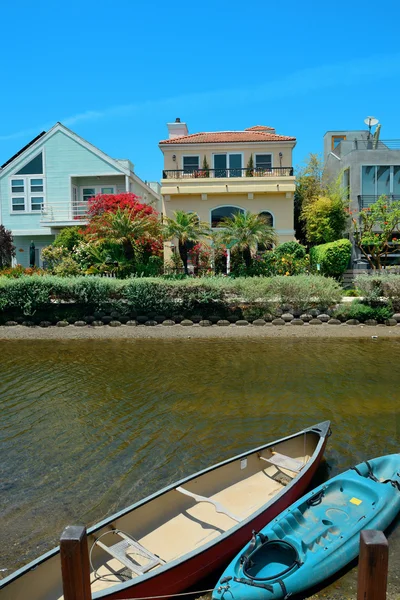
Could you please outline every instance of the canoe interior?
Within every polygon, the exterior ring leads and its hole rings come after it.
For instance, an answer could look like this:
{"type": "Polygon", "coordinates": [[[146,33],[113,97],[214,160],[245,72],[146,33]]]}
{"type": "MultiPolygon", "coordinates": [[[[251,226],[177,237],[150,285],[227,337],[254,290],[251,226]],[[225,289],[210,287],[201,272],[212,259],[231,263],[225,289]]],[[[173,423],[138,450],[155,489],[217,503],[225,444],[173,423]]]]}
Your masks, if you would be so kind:
{"type": "MultiPolygon", "coordinates": [[[[184,491],[215,501],[217,505],[194,498],[174,489],[169,489],[133,507],[88,535],[88,542],[94,569],[91,573],[92,593],[104,591],[117,584],[130,579],[134,581],[141,577],[140,568],[150,574],[176,560],[211,543],[216,543],[219,537],[258,511],[296,477],[300,475],[315,451],[320,440],[320,434],[308,430],[281,442],[269,445],[202,473],[180,483],[184,491]],[[97,543],[96,539],[107,547],[112,546],[111,552],[122,552],[124,564],[97,543]],[[137,547],[132,546],[114,529],[137,542],[137,547]],[[137,565],[137,574],[126,566],[126,559],[137,565]],[[271,459],[274,464],[262,459],[271,459]]],[[[28,589],[30,600],[54,600],[62,598],[62,588],[59,553],[57,552],[37,566],[4,586],[0,583],[0,600],[26,600],[28,589]]]]}

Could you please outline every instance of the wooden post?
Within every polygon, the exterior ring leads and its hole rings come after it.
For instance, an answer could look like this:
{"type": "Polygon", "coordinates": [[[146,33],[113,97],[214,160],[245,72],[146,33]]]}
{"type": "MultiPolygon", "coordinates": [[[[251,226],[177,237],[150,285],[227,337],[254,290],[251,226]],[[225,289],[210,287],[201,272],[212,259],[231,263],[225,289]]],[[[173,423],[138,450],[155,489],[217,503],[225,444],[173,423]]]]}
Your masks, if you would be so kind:
{"type": "Polygon", "coordinates": [[[386,537],[382,532],[374,530],[362,530],[360,536],[360,547],[358,571],[358,589],[357,600],[386,600],[388,565],[388,543],[386,537]]]}
{"type": "Polygon", "coordinates": [[[82,526],[67,526],[63,532],[60,539],[60,552],[64,600],[91,600],[90,577],[90,571],[88,550],[86,528],[82,526]]]}

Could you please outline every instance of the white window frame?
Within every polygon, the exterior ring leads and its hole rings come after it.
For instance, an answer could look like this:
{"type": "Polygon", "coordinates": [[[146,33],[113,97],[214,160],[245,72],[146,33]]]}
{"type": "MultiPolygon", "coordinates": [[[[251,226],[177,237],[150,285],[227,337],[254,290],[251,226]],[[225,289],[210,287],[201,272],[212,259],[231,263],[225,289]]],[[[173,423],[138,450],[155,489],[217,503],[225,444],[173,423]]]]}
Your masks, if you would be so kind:
{"type": "Polygon", "coordinates": [[[31,156],[17,166],[16,171],[20,170],[40,154],[42,154],[42,158],[43,172],[40,174],[28,174],[18,175],[15,172],[9,176],[10,204],[10,215],[26,214],[35,215],[41,214],[45,210],[46,204],[46,173],[45,166],[46,162],[45,158],[45,148],[43,147],[33,156],[31,156]],[[43,192],[31,192],[31,179],[42,179],[43,183],[43,192]],[[24,192],[22,193],[12,192],[12,180],[24,180],[24,192]],[[24,211],[17,211],[13,210],[13,198],[20,198],[24,198],[24,211]],[[43,197],[42,210],[32,210],[32,202],[31,198],[43,197]]]}
{"type": "Polygon", "coordinates": [[[232,155],[241,155],[241,165],[242,165],[241,169],[236,169],[241,171],[242,175],[238,176],[240,177],[243,176],[243,169],[245,169],[244,164],[244,153],[242,152],[235,152],[231,151],[229,152],[216,152],[212,154],[212,158],[214,175],[215,177],[215,156],[225,155],[227,158],[227,168],[226,166],[227,173],[227,177],[236,177],[233,175],[231,175],[230,158],[228,158],[232,155]]]}
{"type": "Polygon", "coordinates": [[[10,214],[40,214],[44,210],[46,201],[45,184],[45,177],[43,173],[42,175],[14,175],[10,176],[9,184],[10,188],[10,214]],[[31,180],[41,179],[43,183],[43,192],[31,192],[31,180]],[[18,211],[13,210],[13,198],[20,198],[24,197],[24,210],[18,211]],[[12,187],[12,181],[20,180],[24,182],[24,192],[13,192],[12,187]],[[42,206],[42,210],[32,210],[32,198],[43,198],[42,206]]]}
{"type": "Polygon", "coordinates": [[[100,191],[104,188],[112,188],[113,190],[114,191],[108,194],[116,194],[116,190],[117,186],[114,184],[110,185],[104,184],[100,184],[102,185],[90,185],[80,186],[79,188],[79,192],[78,196],[80,202],[88,202],[86,199],[85,201],[83,195],[84,197],[83,190],[86,189],[94,189],[95,193],[93,197],[99,194],[104,193],[100,191]]]}
{"type": "Polygon", "coordinates": [[[254,169],[256,172],[257,168],[260,168],[261,170],[261,167],[257,167],[257,156],[264,156],[269,155],[271,158],[271,170],[273,167],[273,153],[271,152],[256,152],[258,153],[254,153],[254,160],[253,158],[254,169]]]}
{"type": "Polygon", "coordinates": [[[383,194],[378,194],[378,190],[377,169],[380,167],[388,167],[390,170],[390,179],[389,186],[390,188],[389,195],[395,195],[393,190],[394,180],[394,167],[400,167],[400,164],[396,165],[380,164],[362,164],[360,167],[360,181],[361,195],[365,195],[367,196],[370,194],[365,194],[363,188],[363,167],[374,167],[375,171],[375,188],[373,196],[378,197],[383,194]]]}

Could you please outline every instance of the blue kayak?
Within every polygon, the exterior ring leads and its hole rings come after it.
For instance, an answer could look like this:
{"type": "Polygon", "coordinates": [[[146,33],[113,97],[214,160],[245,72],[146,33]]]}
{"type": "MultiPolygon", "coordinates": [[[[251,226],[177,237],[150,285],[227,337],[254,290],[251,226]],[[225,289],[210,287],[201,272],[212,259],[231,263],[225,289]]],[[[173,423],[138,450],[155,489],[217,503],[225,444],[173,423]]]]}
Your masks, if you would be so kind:
{"type": "Polygon", "coordinates": [[[212,600],[270,600],[288,598],[326,580],[358,556],[360,532],[364,529],[386,530],[400,510],[400,454],[393,454],[364,462],[324,483],[293,504],[252,538],[250,542],[226,569],[213,592],[212,600]]]}

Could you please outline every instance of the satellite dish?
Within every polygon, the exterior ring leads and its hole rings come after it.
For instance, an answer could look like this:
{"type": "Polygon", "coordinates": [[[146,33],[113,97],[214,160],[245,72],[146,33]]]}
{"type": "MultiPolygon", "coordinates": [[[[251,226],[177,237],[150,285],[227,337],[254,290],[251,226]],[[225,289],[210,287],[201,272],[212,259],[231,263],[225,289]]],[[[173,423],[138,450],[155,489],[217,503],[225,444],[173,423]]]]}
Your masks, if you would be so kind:
{"type": "Polygon", "coordinates": [[[379,120],[372,116],[368,116],[365,120],[364,118],[364,123],[370,127],[377,125],[379,122],[379,120]]]}

